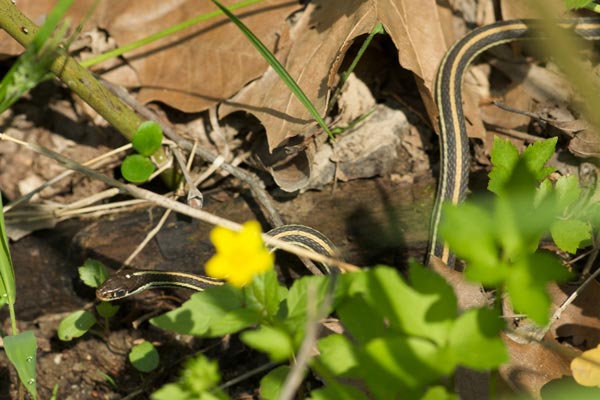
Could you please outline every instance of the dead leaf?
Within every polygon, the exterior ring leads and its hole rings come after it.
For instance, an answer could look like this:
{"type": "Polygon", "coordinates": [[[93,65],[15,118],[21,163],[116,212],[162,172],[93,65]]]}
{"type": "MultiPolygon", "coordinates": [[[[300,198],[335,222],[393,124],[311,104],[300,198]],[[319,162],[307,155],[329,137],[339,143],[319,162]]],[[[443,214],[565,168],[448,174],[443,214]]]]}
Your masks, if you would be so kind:
{"type": "MultiPolygon", "coordinates": [[[[225,17],[221,16],[199,24],[126,54],[127,64],[135,69],[140,86],[139,100],[143,102],[160,101],[185,112],[201,111],[234,94],[248,82],[258,77],[265,71],[267,64],[237,27],[225,17]]],[[[127,44],[199,15],[215,10],[216,6],[209,1],[175,0],[156,2],[150,8],[147,1],[139,0],[128,1],[106,0],[100,3],[86,26],[89,30],[98,27],[106,30],[119,46],[127,44]]],[[[268,0],[236,11],[236,15],[274,52],[286,46],[287,36],[286,18],[299,9],[298,2],[290,0],[268,0]]],[[[54,1],[18,1],[18,8],[39,24],[55,3],[54,1]]],[[[76,25],[90,8],[92,0],[76,2],[69,15],[76,25]]],[[[130,77],[124,80],[118,67],[107,76],[113,83],[124,84],[132,83],[130,77]]],[[[20,45],[15,48],[13,39],[0,41],[0,43],[13,43],[10,47],[0,47],[0,53],[19,52],[20,45]]],[[[232,5],[237,0],[223,0],[224,5],[232,5]]]]}
{"type": "Polygon", "coordinates": [[[561,348],[559,343],[552,341],[546,341],[543,343],[534,342],[524,343],[518,343],[503,334],[502,338],[506,345],[509,352],[510,359],[509,363],[502,365],[499,369],[500,376],[514,389],[518,391],[524,392],[535,398],[540,398],[540,392],[543,386],[551,381],[570,374],[568,359],[552,348],[561,348]]]}
{"type": "MultiPolygon", "coordinates": [[[[397,48],[401,65],[415,74],[424,98],[431,104],[431,90],[438,63],[445,53],[446,46],[439,19],[440,8],[434,0],[418,1],[317,0],[309,5],[291,33],[292,44],[288,53],[282,63],[310,99],[321,114],[325,113],[330,89],[347,50],[358,36],[369,33],[380,21],[397,48]]],[[[304,132],[315,123],[309,113],[291,93],[273,70],[269,69],[260,79],[247,86],[237,95],[221,107],[219,111],[222,116],[241,110],[251,113],[258,118],[266,129],[269,153],[289,139],[304,132]]],[[[281,186],[285,191],[291,188],[281,186]]],[[[282,181],[275,175],[275,180],[282,181]]]]}
{"type": "Polygon", "coordinates": [[[570,365],[574,380],[581,385],[591,387],[600,387],[600,345],[595,348],[587,351],[586,351],[572,361],[570,365]]]}

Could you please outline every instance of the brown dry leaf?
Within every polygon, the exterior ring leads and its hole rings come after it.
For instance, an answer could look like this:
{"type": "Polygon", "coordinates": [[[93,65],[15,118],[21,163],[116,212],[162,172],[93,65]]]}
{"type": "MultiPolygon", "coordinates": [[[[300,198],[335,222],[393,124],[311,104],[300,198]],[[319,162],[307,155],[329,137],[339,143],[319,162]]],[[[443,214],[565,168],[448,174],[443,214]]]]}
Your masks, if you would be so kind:
{"type": "Polygon", "coordinates": [[[573,360],[570,365],[574,380],[581,385],[592,387],[600,387],[600,345],[595,348],[585,352],[573,360]]]}
{"type": "Polygon", "coordinates": [[[559,348],[561,345],[553,341],[546,341],[543,343],[534,342],[524,343],[518,343],[503,334],[502,338],[506,345],[509,353],[510,359],[509,363],[502,365],[499,369],[500,376],[514,389],[528,394],[536,398],[540,398],[540,392],[543,386],[549,382],[570,374],[568,359],[552,348],[559,348]]]}
{"type": "MultiPolygon", "coordinates": [[[[440,8],[435,0],[385,0],[381,1],[367,0],[315,0],[307,9],[291,32],[292,43],[289,51],[282,63],[322,115],[327,107],[329,92],[347,50],[358,36],[368,34],[380,21],[398,49],[400,65],[414,73],[422,95],[432,114],[431,90],[438,63],[445,53],[446,45],[440,22],[440,8]]],[[[286,140],[308,130],[315,122],[308,112],[294,96],[273,70],[269,69],[260,79],[247,86],[229,102],[220,107],[220,114],[225,115],[240,110],[247,111],[257,117],[266,129],[269,152],[278,147],[286,140]]],[[[271,172],[284,190],[294,190],[298,188],[296,182],[306,178],[308,170],[294,171],[295,175],[291,177],[284,170],[271,172]]]]}
{"type": "MultiPolygon", "coordinates": [[[[199,24],[125,55],[127,62],[136,72],[141,88],[138,100],[145,102],[157,100],[186,112],[201,111],[234,94],[248,82],[258,77],[266,70],[267,64],[237,27],[225,17],[221,16],[199,24]]],[[[120,47],[193,17],[215,10],[216,6],[209,1],[175,0],[156,2],[150,7],[148,1],[138,0],[128,1],[106,0],[100,3],[86,27],[97,26],[108,31],[120,47]]],[[[258,4],[237,10],[236,14],[263,42],[272,52],[286,46],[287,31],[286,18],[300,8],[295,0],[267,0],[258,4]]],[[[18,2],[19,8],[32,19],[39,23],[55,2],[51,1],[23,1],[18,2]]],[[[94,1],[86,0],[76,3],[77,7],[69,13],[73,21],[78,22],[94,1]]],[[[110,80],[115,83],[128,84],[130,79],[122,79],[118,69],[111,71],[110,80]]],[[[224,0],[224,5],[231,5],[238,0],[224,0]]],[[[7,53],[9,49],[0,47],[0,53],[7,53]]]]}
{"type": "MultiPolygon", "coordinates": [[[[400,62],[403,67],[414,72],[426,90],[430,92],[438,63],[445,51],[445,39],[441,31],[436,2],[432,0],[422,1],[410,1],[318,0],[309,6],[291,33],[292,43],[289,53],[283,63],[288,71],[311,100],[319,112],[323,113],[326,108],[330,88],[346,51],[358,36],[369,33],[378,22],[382,23],[398,49],[400,62]]],[[[241,109],[250,112],[259,118],[267,131],[269,146],[271,150],[288,138],[298,135],[314,122],[309,113],[293,95],[273,70],[269,69],[263,77],[249,85],[231,100],[234,104],[224,105],[220,111],[223,116],[241,109]]]]}

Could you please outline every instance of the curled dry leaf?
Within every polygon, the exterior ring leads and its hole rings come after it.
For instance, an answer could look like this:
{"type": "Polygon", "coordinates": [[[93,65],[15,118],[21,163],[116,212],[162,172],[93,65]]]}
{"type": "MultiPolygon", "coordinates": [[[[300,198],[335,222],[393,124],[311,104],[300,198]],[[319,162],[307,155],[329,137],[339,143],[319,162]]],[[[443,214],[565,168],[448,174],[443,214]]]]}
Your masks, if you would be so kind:
{"type": "MultiPolygon", "coordinates": [[[[400,64],[414,73],[422,96],[426,101],[431,114],[434,108],[431,101],[431,90],[438,63],[445,53],[446,45],[440,22],[440,7],[435,0],[420,1],[410,0],[397,1],[391,0],[316,0],[309,5],[291,33],[292,44],[282,63],[313,103],[321,114],[326,110],[329,92],[347,50],[358,36],[368,34],[380,21],[397,48],[400,64]]],[[[260,79],[247,86],[227,104],[221,107],[220,114],[225,115],[240,110],[254,114],[264,126],[267,134],[268,150],[272,151],[289,139],[307,131],[315,122],[307,111],[293,95],[273,70],[269,69],[260,79]]],[[[290,169],[271,170],[275,179],[284,190],[295,190],[301,187],[297,182],[304,182],[309,174],[308,163],[297,164],[290,177],[290,169]]],[[[262,160],[268,167],[272,160],[262,160]]],[[[306,157],[302,153],[296,157],[306,157]]]]}
{"type": "MultiPolygon", "coordinates": [[[[123,70],[127,68],[134,68],[140,86],[139,101],[146,102],[157,100],[186,112],[202,111],[231,96],[247,83],[261,75],[268,66],[238,28],[225,17],[220,16],[169,36],[125,55],[126,62],[119,69],[112,66],[110,74],[103,76],[114,83],[127,85],[133,81],[123,70]]],[[[118,0],[103,0],[98,6],[85,26],[84,31],[98,27],[107,31],[120,47],[197,16],[217,9],[211,1],[171,0],[149,3],[143,0],[122,1],[118,0]]],[[[236,15],[274,52],[286,45],[287,31],[286,18],[300,7],[296,1],[282,0],[267,0],[236,11],[236,15]]],[[[55,3],[54,1],[20,0],[16,5],[31,19],[39,25],[55,3]]],[[[91,0],[76,1],[68,14],[74,26],[79,23],[90,9],[95,1],[91,0]]],[[[4,40],[0,40],[0,54],[18,54],[23,50],[14,40],[6,38],[6,34],[2,32],[4,40]]],[[[223,5],[232,5],[240,0],[222,0],[223,5]]]]}

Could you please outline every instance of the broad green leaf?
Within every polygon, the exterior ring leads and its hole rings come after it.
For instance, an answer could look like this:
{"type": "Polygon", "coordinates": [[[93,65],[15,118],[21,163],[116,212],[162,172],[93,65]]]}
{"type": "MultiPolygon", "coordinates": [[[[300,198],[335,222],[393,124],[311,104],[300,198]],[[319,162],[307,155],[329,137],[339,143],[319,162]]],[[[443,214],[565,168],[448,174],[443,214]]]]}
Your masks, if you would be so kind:
{"type": "Polygon", "coordinates": [[[552,184],[549,179],[544,179],[539,185],[535,192],[533,206],[535,208],[537,208],[551,196],[554,194],[552,184]]]}
{"type": "Polygon", "coordinates": [[[176,384],[168,384],[155,391],[151,396],[151,400],[172,400],[176,399],[183,400],[191,400],[192,398],[187,391],[186,392],[183,388],[176,384]]]}
{"type": "Polygon", "coordinates": [[[493,166],[489,176],[488,190],[497,194],[501,193],[505,183],[509,180],[513,169],[517,162],[519,156],[518,151],[514,145],[508,140],[503,140],[495,136],[491,154],[491,159],[493,166]]]}
{"type": "Polygon", "coordinates": [[[29,393],[36,399],[37,398],[36,385],[36,357],[37,345],[35,336],[33,331],[25,331],[16,335],[3,337],[3,341],[4,349],[8,358],[17,371],[19,378],[29,393]]]}
{"type": "Polygon", "coordinates": [[[368,397],[357,388],[348,384],[343,384],[334,380],[328,380],[326,386],[313,391],[310,394],[309,400],[368,400],[373,397],[368,397]]]}
{"type": "Polygon", "coordinates": [[[99,286],[108,278],[109,274],[108,270],[105,265],[101,262],[97,260],[91,259],[87,259],[82,266],[81,265],[78,269],[80,279],[88,286],[93,288],[97,288],[99,286]]]}
{"type": "Polygon", "coordinates": [[[150,156],[159,149],[162,143],[163,133],[159,124],[153,121],[144,121],[138,128],[132,139],[132,145],[135,150],[143,156],[150,156]]]}
{"type": "Polygon", "coordinates": [[[471,309],[462,314],[454,323],[451,330],[448,345],[455,359],[457,364],[476,370],[484,370],[496,368],[508,360],[508,354],[506,348],[499,335],[505,324],[496,310],[484,308],[471,309]]]}
{"type": "Polygon", "coordinates": [[[591,226],[587,223],[576,219],[563,220],[557,219],[553,224],[551,228],[551,234],[554,241],[559,248],[570,253],[575,254],[582,243],[591,239],[591,226]]]}
{"type": "Polygon", "coordinates": [[[577,175],[561,176],[556,182],[555,187],[557,198],[557,206],[560,210],[564,210],[576,201],[577,201],[580,196],[581,192],[579,185],[579,181],[577,175]]]}
{"type": "Polygon", "coordinates": [[[101,317],[104,318],[110,318],[116,314],[120,307],[117,305],[113,304],[109,302],[102,301],[96,306],[96,310],[101,317]]]}
{"type": "Polygon", "coordinates": [[[546,290],[547,283],[551,281],[562,281],[568,279],[570,275],[568,271],[553,254],[545,252],[539,252],[525,256],[513,264],[506,284],[506,289],[510,297],[513,306],[517,312],[524,313],[539,325],[543,325],[547,324],[549,316],[550,298],[546,290]]]}
{"type": "Polygon", "coordinates": [[[588,4],[593,2],[589,0],[565,0],[565,5],[568,10],[572,10],[582,8],[588,4]]]}
{"type": "Polygon", "coordinates": [[[213,323],[225,317],[227,313],[243,308],[243,296],[241,290],[235,288],[229,285],[225,285],[217,287],[212,287],[203,292],[193,294],[189,300],[182,304],[182,306],[176,309],[150,320],[152,324],[163,329],[179,333],[200,336],[207,335],[213,323]]]}
{"type": "Polygon", "coordinates": [[[469,202],[456,206],[446,205],[443,210],[444,214],[440,227],[440,233],[455,254],[466,261],[469,266],[466,271],[468,280],[476,280],[488,285],[495,285],[504,280],[505,272],[499,266],[499,252],[495,240],[495,226],[489,213],[481,206],[469,202]]]}
{"type": "Polygon", "coordinates": [[[250,284],[243,288],[245,294],[246,306],[250,309],[258,311],[265,318],[269,320],[275,317],[279,308],[281,302],[287,295],[287,289],[280,284],[277,279],[277,274],[273,268],[265,273],[256,275],[250,284]]]}
{"type": "Polygon", "coordinates": [[[60,322],[57,333],[60,340],[69,341],[85,334],[96,322],[94,315],[87,311],[83,310],[78,310],[69,315],[60,322]]]}
{"type": "MultiPolygon", "coordinates": [[[[312,312],[316,312],[323,303],[331,285],[330,282],[331,277],[323,276],[309,276],[298,279],[294,282],[288,292],[287,298],[283,307],[288,314],[281,316],[286,326],[290,332],[301,331],[305,328],[308,307],[312,307],[312,312]]],[[[332,310],[324,310],[328,313],[332,310]]]]}
{"type": "Polygon", "coordinates": [[[290,370],[290,366],[279,366],[271,371],[261,379],[260,384],[260,398],[267,400],[276,400],[280,398],[280,393],[286,378],[290,370]]]}
{"type": "Polygon", "coordinates": [[[330,372],[338,376],[351,377],[358,377],[356,369],[361,366],[356,354],[358,350],[356,345],[351,342],[346,336],[338,334],[333,334],[319,340],[317,344],[320,353],[319,360],[330,372]]]}
{"type": "Polygon", "coordinates": [[[16,286],[13,266],[8,243],[8,238],[6,233],[2,201],[0,195],[0,305],[7,303],[10,304],[14,304],[16,299],[16,286]]]}
{"type": "Polygon", "coordinates": [[[133,183],[141,183],[146,182],[155,170],[155,167],[151,160],[139,154],[134,154],[126,157],[121,164],[121,172],[124,178],[133,183]]]}
{"type": "Polygon", "coordinates": [[[542,180],[556,169],[545,165],[550,159],[554,153],[556,144],[558,139],[556,136],[542,141],[535,142],[526,148],[522,156],[531,172],[537,180],[542,180]]]}
{"type": "Polygon", "coordinates": [[[362,344],[368,342],[376,337],[383,336],[389,331],[385,317],[380,313],[375,304],[368,303],[362,295],[354,295],[341,303],[337,308],[337,314],[344,326],[355,340],[362,344]]]}
{"type": "Polygon", "coordinates": [[[264,325],[255,330],[246,331],[241,334],[241,340],[249,346],[264,353],[268,354],[272,361],[283,361],[287,359],[291,359],[294,353],[294,348],[292,339],[288,333],[282,329],[275,327],[264,325]]]}
{"type": "Polygon", "coordinates": [[[413,260],[409,264],[409,280],[413,289],[420,294],[432,298],[431,303],[426,316],[426,320],[432,322],[437,322],[446,321],[456,318],[458,312],[457,299],[453,289],[446,280],[436,273],[413,260]]]}
{"type": "Polygon", "coordinates": [[[438,293],[419,293],[400,278],[398,272],[392,268],[379,266],[368,273],[369,281],[369,295],[372,299],[372,306],[385,316],[389,323],[392,330],[396,332],[426,338],[438,344],[444,343],[452,320],[452,316],[440,315],[437,309],[442,295],[438,293]]]}
{"type": "Polygon", "coordinates": [[[134,346],[131,350],[129,354],[128,358],[131,363],[138,371],[143,372],[148,372],[152,371],[158,367],[159,363],[159,356],[153,344],[147,341],[141,343],[134,346]]]}
{"type": "Polygon", "coordinates": [[[453,393],[449,393],[445,387],[441,386],[435,386],[428,389],[424,395],[419,400],[461,400],[457,395],[453,393]]]}
{"type": "Polygon", "coordinates": [[[407,398],[413,398],[424,387],[435,382],[452,372],[456,366],[451,358],[441,352],[440,348],[434,345],[430,340],[420,338],[395,336],[375,339],[366,345],[361,360],[361,369],[364,374],[369,389],[374,393],[376,398],[398,398],[398,393],[407,398]]]}
{"type": "Polygon", "coordinates": [[[262,317],[261,313],[256,310],[245,308],[241,308],[239,309],[233,310],[226,313],[220,318],[215,318],[211,321],[207,331],[203,336],[206,337],[221,337],[225,335],[235,333],[241,330],[257,324],[261,321],[262,317]]]}

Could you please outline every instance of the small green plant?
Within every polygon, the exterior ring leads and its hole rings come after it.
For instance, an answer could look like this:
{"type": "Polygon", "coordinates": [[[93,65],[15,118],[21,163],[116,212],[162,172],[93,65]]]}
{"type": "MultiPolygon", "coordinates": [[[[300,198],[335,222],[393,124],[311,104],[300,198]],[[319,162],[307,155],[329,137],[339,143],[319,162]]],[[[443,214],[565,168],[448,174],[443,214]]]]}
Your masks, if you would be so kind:
{"type": "MultiPolygon", "coordinates": [[[[86,310],[78,310],[73,312],[62,320],[58,328],[57,333],[60,340],[69,341],[82,336],[92,329],[98,322],[94,314],[86,310]]],[[[80,278],[88,287],[96,288],[109,276],[108,269],[101,262],[91,259],[87,259],[78,269],[80,278]]],[[[108,323],[110,318],[115,315],[120,307],[107,302],[101,302],[95,307],[97,315],[103,318],[105,330],[109,329],[108,323]]]]}
{"type": "Polygon", "coordinates": [[[495,138],[492,154],[493,168],[490,174],[489,189],[497,196],[444,208],[444,218],[440,230],[454,252],[467,262],[466,278],[498,290],[498,296],[506,290],[516,311],[527,314],[534,322],[543,325],[548,323],[550,300],[545,288],[548,282],[565,280],[571,275],[554,254],[537,250],[541,239],[550,234],[559,248],[572,253],[590,243],[592,222],[597,212],[597,203],[591,202],[588,193],[580,191],[576,176],[560,177],[553,185],[547,177],[554,169],[544,166],[554,151],[556,139],[551,139],[529,146],[521,156],[510,142],[495,138]],[[465,223],[465,221],[477,221],[477,223],[465,223]]]}
{"type": "Polygon", "coordinates": [[[162,146],[163,134],[160,125],[153,121],[146,121],[140,125],[132,139],[132,145],[139,154],[130,155],[125,158],[121,166],[121,172],[124,178],[133,183],[141,183],[147,181],[156,169],[150,157],[162,146]]]}

